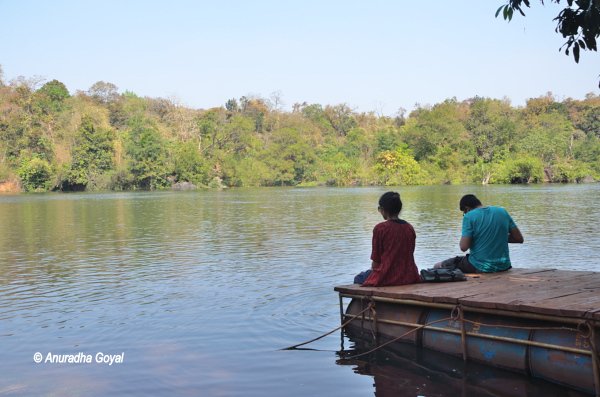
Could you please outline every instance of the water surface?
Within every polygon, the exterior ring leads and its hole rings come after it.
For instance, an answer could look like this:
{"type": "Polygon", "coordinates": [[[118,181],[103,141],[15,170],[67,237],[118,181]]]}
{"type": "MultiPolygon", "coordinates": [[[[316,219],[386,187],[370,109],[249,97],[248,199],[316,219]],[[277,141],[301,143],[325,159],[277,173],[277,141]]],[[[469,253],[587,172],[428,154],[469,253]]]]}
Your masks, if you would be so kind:
{"type": "MultiPolygon", "coordinates": [[[[17,195],[0,197],[0,395],[15,396],[281,396],[365,396],[390,392],[411,396],[481,395],[480,380],[513,376],[496,372],[482,377],[485,370],[475,366],[465,368],[448,358],[444,371],[434,366],[445,358],[425,359],[381,355],[356,362],[339,361],[340,334],[336,333],[309,346],[317,350],[281,351],[277,349],[313,338],[339,325],[338,297],[332,286],[351,282],[353,275],[369,266],[371,230],[380,219],[376,201],[386,188],[276,188],[191,192],[17,195]],[[35,352],[59,354],[124,354],[123,364],[35,364],[33,357],[35,352]],[[456,376],[445,376],[448,367],[456,376]]],[[[513,267],[600,270],[596,252],[600,252],[600,185],[494,186],[444,186],[399,188],[405,206],[401,217],[413,224],[417,233],[416,262],[422,269],[457,253],[461,222],[458,201],[463,194],[476,193],[484,203],[506,206],[527,240],[524,245],[510,245],[513,267]]],[[[529,395],[546,395],[548,385],[535,381],[528,383],[516,378],[529,395]]],[[[354,349],[354,344],[344,339],[344,349],[354,349]]]]}

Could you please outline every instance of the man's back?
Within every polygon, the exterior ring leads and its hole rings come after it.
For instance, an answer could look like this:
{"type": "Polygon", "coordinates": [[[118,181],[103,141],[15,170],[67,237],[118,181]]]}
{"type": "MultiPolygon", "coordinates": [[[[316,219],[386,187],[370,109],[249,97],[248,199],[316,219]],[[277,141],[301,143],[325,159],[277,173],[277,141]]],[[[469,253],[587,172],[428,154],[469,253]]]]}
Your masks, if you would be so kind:
{"type": "Polygon", "coordinates": [[[486,207],[479,207],[471,210],[466,213],[463,219],[462,232],[462,237],[467,237],[471,238],[469,262],[480,271],[485,272],[494,272],[506,270],[511,267],[508,245],[508,237],[510,230],[517,227],[513,220],[505,209],[501,207],[491,206],[486,207]]]}

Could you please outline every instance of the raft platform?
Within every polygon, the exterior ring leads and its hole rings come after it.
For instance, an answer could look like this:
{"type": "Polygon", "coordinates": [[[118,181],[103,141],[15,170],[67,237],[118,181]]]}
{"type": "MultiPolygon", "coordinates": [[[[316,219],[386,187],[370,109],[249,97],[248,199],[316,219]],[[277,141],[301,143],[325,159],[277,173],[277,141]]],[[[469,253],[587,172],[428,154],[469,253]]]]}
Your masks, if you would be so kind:
{"type": "Polygon", "coordinates": [[[568,271],[552,269],[513,269],[500,273],[468,275],[468,280],[460,282],[424,283],[401,286],[379,287],[362,287],[356,284],[334,287],[339,294],[341,320],[350,335],[363,335],[373,339],[376,345],[400,342],[410,344],[521,373],[600,396],[600,273],[583,271],[568,271]],[[344,312],[344,298],[352,299],[344,312]]]}

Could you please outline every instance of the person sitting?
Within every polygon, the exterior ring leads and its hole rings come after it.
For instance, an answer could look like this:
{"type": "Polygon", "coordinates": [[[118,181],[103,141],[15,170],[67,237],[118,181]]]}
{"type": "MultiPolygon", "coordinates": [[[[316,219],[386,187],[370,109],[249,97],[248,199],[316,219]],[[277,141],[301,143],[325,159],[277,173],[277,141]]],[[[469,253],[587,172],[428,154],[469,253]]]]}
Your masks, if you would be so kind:
{"type": "Polygon", "coordinates": [[[407,222],[398,217],[403,205],[398,192],[387,192],[380,196],[378,210],[385,221],[376,225],[373,230],[371,258],[372,262],[371,269],[360,273],[355,277],[354,282],[363,286],[381,286],[400,285],[416,283],[420,281],[420,276],[414,258],[416,234],[412,226],[407,222]]]}
{"type": "Polygon", "coordinates": [[[480,200],[475,195],[467,194],[460,199],[459,207],[463,214],[461,239],[459,245],[462,252],[469,250],[469,254],[462,256],[457,256],[435,264],[433,268],[442,268],[459,269],[466,273],[486,273],[506,271],[512,267],[509,255],[508,243],[523,243],[524,239],[519,229],[509,214],[504,208],[495,206],[483,206],[480,200]]]}

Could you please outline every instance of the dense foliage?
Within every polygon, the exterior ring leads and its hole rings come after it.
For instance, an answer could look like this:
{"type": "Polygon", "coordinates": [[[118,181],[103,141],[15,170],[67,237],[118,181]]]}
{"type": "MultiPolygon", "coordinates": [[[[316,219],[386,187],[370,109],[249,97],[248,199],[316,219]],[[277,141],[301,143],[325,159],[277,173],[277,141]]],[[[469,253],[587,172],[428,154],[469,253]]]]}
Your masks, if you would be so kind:
{"type": "Polygon", "coordinates": [[[205,110],[189,109],[165,99],[142,98],[130,92],[119,94],[114,84],[99,81],[87,91],[71,95],[62,82],[54,80],[44,84],[23,78],[7,83],[0,81],[0,185],[16,186],[25,191],[124,190],[189,187],[325,185],[389,185],[482,183],[578,182],[600,178],[600,97],[591,94],[582,100],[567,99],[559,102],[551,94],[529,100],[525,107],[512,107],[508,101],[478,97],[462,101],[450,99],[432,106],[419,106],[407,116],[388,117],[356,112],[346,105],[294,104],[292,112],[282,111],[278,100],[245,97],[229,100],[224,106],[205,110]]]}

